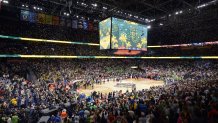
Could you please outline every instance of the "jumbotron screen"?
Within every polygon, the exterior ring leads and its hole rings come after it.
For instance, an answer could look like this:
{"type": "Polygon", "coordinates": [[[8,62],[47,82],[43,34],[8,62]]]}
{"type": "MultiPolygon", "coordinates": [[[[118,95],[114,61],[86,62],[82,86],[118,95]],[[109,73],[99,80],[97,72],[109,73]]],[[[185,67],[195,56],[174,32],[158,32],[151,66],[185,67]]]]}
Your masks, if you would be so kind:
{"type": "Polygon", "coordinates": [[[110,49],[110,45],[111,33],[111,18],[107,18],[109,19],[106,19],[100,22],[99,24],[99,28],[100,42],[100,49],[110,49]]]}
{"type": "Polygon", "coordinates": [[[146,51],[147,49],[147,26],[141,24],[126,20],[116,18],[112,17],[102,21],[99,26],[100,26],[100,49],[118,49],[137,50],[141,50],[146,51]]]}

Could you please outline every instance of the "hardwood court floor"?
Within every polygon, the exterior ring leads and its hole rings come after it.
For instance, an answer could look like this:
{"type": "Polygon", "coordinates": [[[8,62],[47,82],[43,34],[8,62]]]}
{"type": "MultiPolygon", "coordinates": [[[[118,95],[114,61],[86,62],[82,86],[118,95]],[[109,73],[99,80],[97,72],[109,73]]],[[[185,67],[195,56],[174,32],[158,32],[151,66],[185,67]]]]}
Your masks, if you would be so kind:
{"type": "MultiPolygon", "coordinates": [[[[131,88],[121,87],[115,87],[115,86],[117,82],[113,81],[110,81],[108,82],[103,83],[100,85],[101,84],[97,85],[95,83],[94,89],[93,89],[90,87],[89,87],[86,89],[82,88],[78,90],[78,92],[88,94],[86,95],[90,95],[91,92],[95,91],[99,92],[106,93],[114,91],[118,91],[122,90],[124,92],[127,90],[131,91],[131,88]]],[[[152,86],[157,86],[164,85],[164,82],[162,81],[158,81],[149,79],[145,79],[139,78],[141,79],[130,79],[122,80],[121,83],[131,83],[136,84],[136,90],[148,89],[152,86]]]]}

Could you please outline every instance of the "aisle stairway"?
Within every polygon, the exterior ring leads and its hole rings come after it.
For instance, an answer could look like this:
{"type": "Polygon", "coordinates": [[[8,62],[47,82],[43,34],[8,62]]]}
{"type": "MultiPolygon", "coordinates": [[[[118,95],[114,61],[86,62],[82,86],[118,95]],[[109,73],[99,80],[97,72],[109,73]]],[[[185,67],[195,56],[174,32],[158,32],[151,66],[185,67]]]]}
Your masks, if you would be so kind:
{"type": "Polygon", "coordinates": [[[27,80],[28,80],[35,83],[36,85],[38,82],[37,77],[35,73],[34,72],[31,67],[27,67],[27,80]]]}

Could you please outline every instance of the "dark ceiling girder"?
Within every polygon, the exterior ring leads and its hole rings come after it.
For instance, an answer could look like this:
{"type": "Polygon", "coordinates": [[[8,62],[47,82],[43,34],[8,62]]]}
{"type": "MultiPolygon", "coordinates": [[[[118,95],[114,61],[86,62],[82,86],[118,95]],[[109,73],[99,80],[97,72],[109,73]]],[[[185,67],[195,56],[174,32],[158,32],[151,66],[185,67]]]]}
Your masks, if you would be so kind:
{"type": "Polygon", "coordinates": [[[116,9],[117,8],[119,7],[115,6],[114,6],[101,1],[97,0],[95,1],[99,3],[100,3],[109,7],[111,7],[110,10],[107,10],[110,12],[116,9]]]}
{"type": "MultiPolygon", "coordinates": [[[[160,4],[156,5],[156,8],[160,8],[160,7],[165,5],[174,0],[169,0],[160,4]]],[[[150,8],[149,8],[145,10],[143,10],[139,12],[140,14],[153,9],[156,9],[152,7],[150,8]]]]}
{"type": "MultiPolygon", "coordinates": [[[[99,4],[105,6],[109,7],[110,9],[106,12],[104,13],[110,16],[112,13],[112,15],[115,14],[115,15],[117,14],[112,11],[118,9],[119,10],[123,11],[122,10],[122,9],[117,6],[111,5],[101,1],[102,0],[94,0],[96,1],[92,1],[99,4]]],[[[71,7],[77,10],[80,10],[76,13],[78,14],[85,11],[87,11],[91,8],[87,7],[86,8],[84,7],[79,7],[75,5],[74,5],[71,7]]],[[[67,6],[66,4],[58,2],[57,0],[49,0],[49,2],[57,5],[60,5],[66,8],[67,6]]],[[[135,14],[141,17],[145,17],[143,18],[148,17],[134,12],[132,12],[128,10],[123,10],[124,11],[127,13],[130,13],[134,15],[135,14]]],[[[93,11],[99,13],[99,15],[102,14],[103,10],[102,12],[102,9],[92,9],[93,11]]],[[[90,0],[89,4],[91,2],[90,0]]],[[[77,3],[72,3],[75,4],[77,3]]]]}
{"type": "MultiPolygon", "coordinates": [[[[96,2],[107,6],[111,7],[111,9],[107,11],[111,12],[112,12],[112,11],[117,9],[118,10],[125,11],[127,13],[136,14],[141,17],[148,17],[140,14],[140,13],[127,10],[124,10],[122,9],[118,6],[113,5],[109,4],[106,3],[100,0],[95,0],[96,2]]],[[[111,1],[117,5],[118,3],[117,4],[116,0],[113,0],[111,1]]],[[[113,12],[113,14],[114,14],[114,13],[113,12]]]]}
{"type": "Polygon", "coordinates": [[[53,8],[51,12],[51,14],[54,14],[58,8],[60,6],[53,6],[53,8]]]}
{"type": "Polygon", "coordinates": [[[189,3],[184,0],[181,0],[182,2],[188,6],[193,9],[195,9],[195,7],[189,3]]]}
{"type": "MultiPolygon", "coordinates": [[[[49,2],[54,4],[64,6],[66,8],[67,7],[66,4],[61,3],[51,0],[49,2]]],[[[85,9],[83,8],[77,7],[73,5],[72,8],[82,11],[85,9]]]]}
{"type": "Polygon", "coordinates": [[[162,11],[166,13],[169,13],[167,11],[162,9],[158,7],[148,3],[144,0],[141,2],[145,5],[158,10],[162,11]]]}

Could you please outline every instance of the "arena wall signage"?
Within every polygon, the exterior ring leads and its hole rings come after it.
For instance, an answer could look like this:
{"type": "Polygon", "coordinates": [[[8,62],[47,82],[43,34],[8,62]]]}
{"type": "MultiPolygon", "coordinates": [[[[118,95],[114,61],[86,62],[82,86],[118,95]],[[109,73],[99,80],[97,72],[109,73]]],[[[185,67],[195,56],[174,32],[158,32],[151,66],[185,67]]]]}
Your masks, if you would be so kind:
{"type": "Polygon", "coordinates": [[[51,59],[49,58],[62,59],[218,59],[218,56],[184,56],[172,57],[174,56],[170,57],[171,56],[165,57],[140,57],[134,56],[130,57],[126,56],[64,56],[48,55],[26,55],[16,54],[12,55],[2,54],[1,56],[0,54],[0,58],[47,58],[51,59]]]}
{"type": "Polygon", "coordinates": [[[38,13],[25,10],[21,10],[20,13],[20,20],[29,22],[33,23],[37,23],[49,25],[62,26],[71,28],[76,29],[81,29],[90,31],[94,31],[98,30],[97,22],[89,20],[81,19],[83,20],[76,19],[72,19],[69,17],[65,17],[50,15],[48,15],[44,13],[38,13]]]}
{"type": "MultiPolygon", "coordinates": [[[[0,38],[8,39],[19,40],[27,41],[40,42],[56,43],[72,44],[84,45],[95,46],[100,46],[100,44],[94,43],[90,43],[78,42],[66,41],[60,40],[56,40],[40,39],[32,38],[18,37],[12,36],[0,35],[0,38]]],[[[202,46],[200,47],[204,46],[213,45],[218,45],[218,41],[213,41],[209,42],[205,42],[201,43],[201,44],[200,46],[198,42],[197,46],[195,43],[187,44],[183,44],[167,45],[161,45],[151,46],[147,46],[147,48],[165,48],[180,47],[188,47],[193,46],[197,47],[202,46]]]]}

